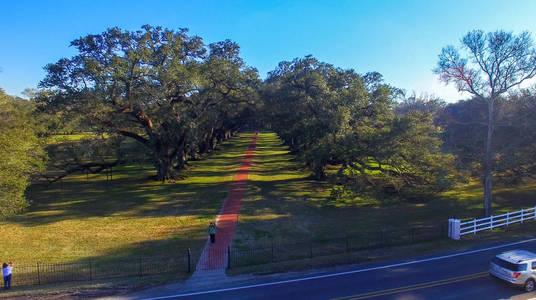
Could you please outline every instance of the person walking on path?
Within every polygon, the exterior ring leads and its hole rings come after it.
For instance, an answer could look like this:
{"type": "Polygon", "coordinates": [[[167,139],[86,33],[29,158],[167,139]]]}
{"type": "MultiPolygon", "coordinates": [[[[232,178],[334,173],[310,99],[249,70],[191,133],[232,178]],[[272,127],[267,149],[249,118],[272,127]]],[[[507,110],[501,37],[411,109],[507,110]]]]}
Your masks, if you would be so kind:
{"type": "Polygon", "coordinates": [[[215,243],[216,226],[213,222],[210,222],[208,229],[208,232],[210,236],[210,239],[211,243],[215,243]]]}
{"type": "Polygon", "coordinates": [[[4,262],[2,266],[2,269],[4,281],[4,288],[5,290],[10,289],[11,285],[11,281],[13,265],[12,262],[6,263],[4,262]]]}

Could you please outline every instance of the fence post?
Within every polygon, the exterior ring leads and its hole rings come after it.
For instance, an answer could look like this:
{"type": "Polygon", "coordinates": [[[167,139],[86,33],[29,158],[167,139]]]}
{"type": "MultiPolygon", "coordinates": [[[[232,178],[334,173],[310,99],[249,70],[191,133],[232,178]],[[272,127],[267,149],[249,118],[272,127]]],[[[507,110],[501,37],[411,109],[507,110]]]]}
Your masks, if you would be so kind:
{"type": "Polygon", "coordinates": [[[231,267],[231,254],[230,245],[228,245],[227,250],[227,268],[230,269],[231,267]]]}
{"type": "Polygon", "coordinates": [[[509,212],[507,212],[506,215],[506,226],[509,226],[509,212]]]}
{"type": "Polygon", "coordinates": [[[493,215],[491,215],[490,218],[490,227],[492,231],[493,229],[493,215]]]}
{"type": "Polygon", "coordinates": [[[191,273],[191,249],[189,248],[187,249],[188,265],[188,273],[191,273]]]}
{"type": "Polygon", "coordinates": [[[274,242],[272,237],[271,242],[271,261],[274,262],[274,242]]]}
{"type": "Polygon", "coordinates": [[[38,261],[37,263],[37,272],[38,282],[39,286],[41,284],[40,275],[40,266],[38,261]]]}
{"type": "Polygon", "coordinates": [[[449,230],[448,234],[449,238],[456,240],[459,240],[460,238],[460,220],[458,219],[449,219],[449,230]]]}
{"type": "Polygon", "coordinates": [[[523,223],[524,217],[523,219],[524,215],[524,210],[522,207],[521,212],[521,223],[523,223]]]}
{"type": "Polygon", "coordinates": [[[476,235],[476,217],[473,221],[473,234],[476,235]]]}

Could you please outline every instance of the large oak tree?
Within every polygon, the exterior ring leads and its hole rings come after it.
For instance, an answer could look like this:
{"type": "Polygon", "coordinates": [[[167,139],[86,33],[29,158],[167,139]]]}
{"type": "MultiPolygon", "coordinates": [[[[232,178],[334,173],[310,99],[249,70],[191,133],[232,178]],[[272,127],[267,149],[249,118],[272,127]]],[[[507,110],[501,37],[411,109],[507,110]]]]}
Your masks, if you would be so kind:
{"type": "Polygon", "coordinates": [[[177,31],[144,25],[140,31],[129,31],[113,28],[99,34],[85,36],[73,41],[71,45],[77,49],[79,54],[69,59],[65,58],[46,66],[47,76],[40,84],[51,96],[47,101],[51,107],[69,107],[75,110],[96,128],[110,134],[132,138],[145,148],[151,158],[159,180],[166,180],[173,177],[174,170],[184,165],[187,155],[198,148],[199,136],[209,139],[223,131],[236,130],[236,124],[228,125],[220,120],[230,105],[236,109],[244,108],[237,106],[253,99],[258,78],[256,70],[247,67],[239,56],[239,47],[229,40],[205,46],[200,37],[188,35],[186,28],[177,31]],[[207,134],[198,130],[208,130],[207,134]]]}
{"type": "Polygon", "coordinates": [[[381,187],[394,187],[397,192],[409,192],[409,194],[435,193],[450,187],[452,156],[441,153],[440,148],[439,129],[433,125],[433,120],[431,114],[415,112],[399,115],[394,114],[394,100],[398,90],[384,83],[379,73],[356,74],[353,70],[343,70],[319,61],[311,56],[287,62],[281,62],[276,70],[270,72],[261,93],[268,123],[279,135],[295,154],[309,166],[318,180],[325,176],[325,167],[329,164],[340,165],[339,175],[364,179],[365,184],[381,187]]]}

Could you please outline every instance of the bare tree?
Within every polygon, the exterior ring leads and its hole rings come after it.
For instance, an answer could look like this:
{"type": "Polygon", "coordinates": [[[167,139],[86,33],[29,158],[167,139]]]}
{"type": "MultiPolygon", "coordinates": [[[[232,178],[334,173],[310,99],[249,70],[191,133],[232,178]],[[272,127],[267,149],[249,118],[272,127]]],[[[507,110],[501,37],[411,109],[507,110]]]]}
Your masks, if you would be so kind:
{"type": "Polygon", "coordinates": [[[454,83],[460,91],[468,92],[487,101],[488,107],[488,116],[487,127],[486,149],[483,163],[484,175],[483,181],[484,187],[484,209],[486,217],[492,214],[492,182],[494,166],[493,161],[494,151],[493,147],[494,117],[494,104],[501,99],[501,95],[505,93],[510,89],[535,76],[536,72],[536,52],[530,35],[527,31],[515,36],[512,32],[499,31],[486,33],[480,30],[475,30],[466,34],[461,41],[462,45],[460,49],[450,46],[444,47],[439,57],[438,66],[434,71],[440,75],[440,80],[446,83],[454,83]]]}

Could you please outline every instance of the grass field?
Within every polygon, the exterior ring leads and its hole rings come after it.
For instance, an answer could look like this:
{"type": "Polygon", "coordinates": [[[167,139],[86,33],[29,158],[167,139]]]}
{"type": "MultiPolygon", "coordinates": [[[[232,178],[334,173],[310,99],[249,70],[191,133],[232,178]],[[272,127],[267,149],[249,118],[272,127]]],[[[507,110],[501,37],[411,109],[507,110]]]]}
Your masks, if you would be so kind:
{"type": "MultiPolygon", "coordinates": [[[[371,198],[342,199],[337,201],[329,200],[331,186],[329,182],[318,182],[308,178],[309,173],[303,170],[273,133],[264,133],[259,136],[259,144],[250,176],[250,188],[248,196],[244,200],[235,245],[250,246],[274,238],[290,243],[298,239],[339,237],[364,232],[374,233],[384,229],[431,226],[441,224],[447,225],[447,220],[454,217],[463,218],[479,217],[482,213],[482,185],[475,181],[457,186],[455,189],[428,201],[420,202],[386,202],[371,198]]],[[[494,209],[496,213],[514,210],[535,205],[533,198],[536,193],[536,184],[526,184],[519,187],[494,187],[494,209]]]]}
{"type": "Polygon", "coordinates": [[[194,252],[202,247],[206,239],[206,226],[217,214],[225,197],[230,182],[234,176],[253,134],[243,134],[224,143],[206,159],[192,163],[182,174],[188,177],[184,180],[162,184],[148,178],[155,173],[151,166],[146,166],[142,169],[139,165],[124,166],[113,169],[113,181],[106,181],[106,174],[88,175],[82,174],[69,176],[60,182],[52,184],[42,183],[32,185],[28,194],[33,203],[27,212],[0,223],[0,235],[8,241],[0,249],[0,258],[20,263],[74,261],[89,258],[96,260],[142,256],[156,256],[173,254],[184,255],[185,247],[191,247],[194,252]]]}
{"type": "MultiPolygon", "coordinates": [[[[187,247],[200,251],[206,239],[206,227],[209,221],[214,219],[219,210],[249,142],[252,137],[252,133],[244,133],[227,141],[203,160],[194,162],[183,172],[187,179],[166,183],[154,182],[148,178],[154,174],[152,167],[135,165],[114,168],[113,181],[107,181],[105,174],[91,175],[77,174],[51,185],[42,183],[32,185],[28,195],[34,201],[27,212],[0,223],[0,234],[7,242],[0,249],[0,259],[18,263],[49,262],[74,262],[90,258],[95,261],[119,258],[129,258],[141,256],[182,255],[187,247]]],[[[368,198],[345,199],[333,202],[329,200],[331,181],[319,182],[309,179],[309,174],[284,147],[274,133],[261,133],[251,173],[248,191],[243,202],[234,244],[240,247],[252,246],[274,238],[283,243],[310,237],[321,238],[337,237],[359,232],[377,232],[378,230],[408,226],[419,227],[446,223],[448,218],[456,217],[461,218],[479,216],[481,212],[481,186],[476,182],[458,186],[455,190],[425,202],[387,202],[368,198]]],[[[535,205],[532,199],[536,192],[536,184],[526,184],[519,187],[495,187],[494,207],[497,212],[535,205]]]]}
{"type": "Polygon", "coordinates": [[[46,142],[49,144],[56,144],[60,143],[73,141],[77,141],[89,138],[94,138],[96,135],[92,133],[79,133],[75,134],[62,134],[52,135],[48,137],[46,142]]]}

